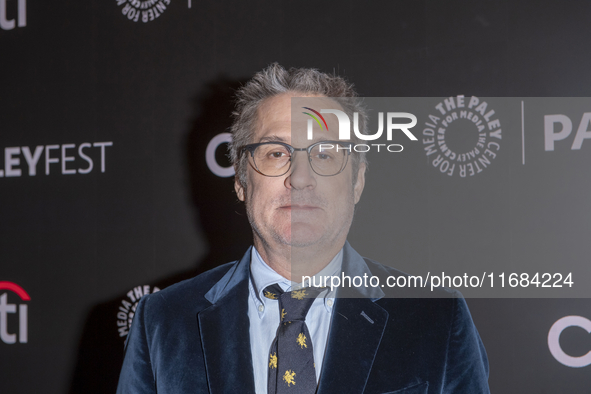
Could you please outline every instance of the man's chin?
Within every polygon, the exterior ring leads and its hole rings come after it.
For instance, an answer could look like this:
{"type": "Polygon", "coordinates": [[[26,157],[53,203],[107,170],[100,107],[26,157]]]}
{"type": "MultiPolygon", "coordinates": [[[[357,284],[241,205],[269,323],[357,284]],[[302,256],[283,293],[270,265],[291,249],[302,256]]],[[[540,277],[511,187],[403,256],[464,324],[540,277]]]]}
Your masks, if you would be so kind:
{"type": "Polygon", "coordinates": [[[317,226],[313,226],[308,224],[296,223],[291,223],[281,228],[276,228],[274,232],[273,238],[280,243],[285,245],[300,248],[314,246],[320,242],[325,231],[324,227],[321,229],[317,226]]]}
{"type": "Polygon", "coordinates": [[[313,226],[302,224],[292,224],[290,233],[289,242],[290,246],[297,248],[311,247],[320,243],[322,239],[322,235],[324,234],[324,229],[320,229],[313,226]]]}

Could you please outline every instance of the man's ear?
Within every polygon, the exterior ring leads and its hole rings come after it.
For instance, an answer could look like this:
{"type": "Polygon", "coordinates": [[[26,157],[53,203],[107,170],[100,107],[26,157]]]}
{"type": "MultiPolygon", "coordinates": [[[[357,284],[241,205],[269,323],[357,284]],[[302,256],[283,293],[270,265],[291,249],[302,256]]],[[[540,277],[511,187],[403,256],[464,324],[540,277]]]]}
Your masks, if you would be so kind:
{"type": "Polygon", "coordinates": [[[356,205],[359,201],[364,188],[365,182],[365,173],[366,167],[365,163],[360,163],[359,166],[357,175],[357,179],[354,188],[354,196],[355,200],[354,201],[356,205]]]}
{"type": "Polygon", "coordinates": [[[241,183],[239,179],[238,175],[235,176],[234,188],[239,200],[243,202],[245,201],[245,192],[244,188],[241,183]]]}

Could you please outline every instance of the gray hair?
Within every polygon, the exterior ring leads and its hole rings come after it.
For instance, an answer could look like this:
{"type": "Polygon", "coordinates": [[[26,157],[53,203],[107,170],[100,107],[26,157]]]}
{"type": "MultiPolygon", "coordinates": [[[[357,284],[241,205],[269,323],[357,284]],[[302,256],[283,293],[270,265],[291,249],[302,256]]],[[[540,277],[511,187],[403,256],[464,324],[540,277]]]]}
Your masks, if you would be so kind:
{"type": "MultiPolygon", "coordinates": [[[[261,71],[255,74],[253,78],[237,91],[236,98],[236,107],[233,113],[234,121],[231,127],[232,141],[229,146],[231,161],[235,168],[238,179],[243,187],[246,187],[246,176],[247,156],[241,154],[241,148],[252,142],[252,138],[257,120],[258,109],[265,100],[284,93],[291,92],[306,95],[316,95],[334,98],[341,106],[350,119],[353,119],[353,113],[358,112],[360,132],[365,133],[367,126],[367,113],[354,89],[353,85],[340,76],[325,74],[316,69],[304,68],[291,68],[287,70],[276,62],[261,71]]],[[[360,163],[368,164],[365,153],[352,152],[352,161],[354,182],[356,181],[357,173],[360,163]]],[[[359,142],[354,135],[354,142],[359,142]]]]}

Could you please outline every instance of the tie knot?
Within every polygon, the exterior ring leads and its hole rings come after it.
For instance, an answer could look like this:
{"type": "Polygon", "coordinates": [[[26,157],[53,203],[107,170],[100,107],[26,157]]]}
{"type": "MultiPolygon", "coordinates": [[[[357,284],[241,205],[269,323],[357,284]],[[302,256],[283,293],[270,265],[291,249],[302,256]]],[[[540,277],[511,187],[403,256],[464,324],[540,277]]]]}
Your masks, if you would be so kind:
{"type": "Polygon", "coordinates": [[[292,292],[284,292],[277,283],[265,288],[263,293],[266,298],[277,300],[279,301],[281,316],[281,321],[305,321],[305,318],[314,300],[326,288],[309,287],[291,291],[292,292]]]}

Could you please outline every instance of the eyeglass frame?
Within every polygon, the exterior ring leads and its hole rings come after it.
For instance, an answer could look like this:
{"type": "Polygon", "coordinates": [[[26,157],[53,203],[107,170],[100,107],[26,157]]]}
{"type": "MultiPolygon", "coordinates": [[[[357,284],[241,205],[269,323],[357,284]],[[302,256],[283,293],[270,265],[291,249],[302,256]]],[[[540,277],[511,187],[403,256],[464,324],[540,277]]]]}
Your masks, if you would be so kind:
{"type": "Polygon", "coordinates": [[[317,175],[326,177],[339,175],[345,169],[348,163],[348,159],[351,154],[353,144],[352,142],[328,140],[326,141],[319,141],[305,148],[296,148],[286,143],[278,141],[268,141],[259,143],[247,144],[240,149],[241,152],[248,151],[253,159],[254,166],[252,167],[260,174],[269,177],[279,177],[285,175],[291,170],[293,153],[297,151],[307,151],[308,161],[310,167],[317,175]],[[277,144],[285,147],[290,151],[289,165],[286,171],[279,175],[266,175],[259,170],[254,159],[254,152],[257,147],[264,145],[268,145],[270,144],[277,144]],[[316,146],[322,144],[330,144],[328,143],[343,145],[349,149],[345,148],[343,150],[347,152],[344,163],[338,173],[330,175],[319,174],[312,165],[311,150],[316,146]]]}

